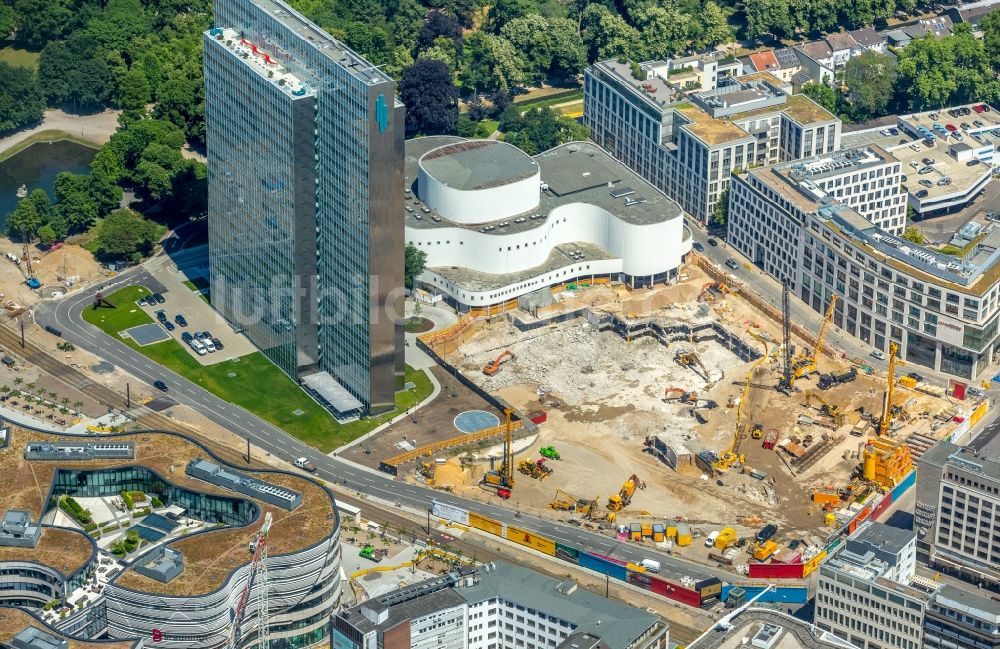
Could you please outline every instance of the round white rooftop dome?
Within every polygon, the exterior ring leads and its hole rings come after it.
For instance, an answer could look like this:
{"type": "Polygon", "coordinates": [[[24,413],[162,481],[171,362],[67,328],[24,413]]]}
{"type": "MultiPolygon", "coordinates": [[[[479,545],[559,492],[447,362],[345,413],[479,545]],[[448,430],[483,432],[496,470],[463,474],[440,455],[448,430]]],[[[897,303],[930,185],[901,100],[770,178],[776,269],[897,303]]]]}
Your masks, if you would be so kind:
{"type": "Polygon", "coordinates": [[[456,223],[473,224],[498,220],[535,209],[539,205],[540,175],[538,163],[518,148],[503,142],[487,140],[468,140],[438,147],[424,154],[418,162],[419,170],[417,191],[421,200],[444,217],[456,223]]]}

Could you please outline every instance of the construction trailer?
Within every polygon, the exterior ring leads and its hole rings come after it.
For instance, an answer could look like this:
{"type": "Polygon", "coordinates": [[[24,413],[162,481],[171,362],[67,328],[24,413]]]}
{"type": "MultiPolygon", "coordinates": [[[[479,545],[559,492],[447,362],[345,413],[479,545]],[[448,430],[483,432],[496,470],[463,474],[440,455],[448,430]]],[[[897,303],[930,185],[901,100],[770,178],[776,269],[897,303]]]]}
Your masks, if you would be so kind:
{"type": "Polygon", "coordinates": [[[689,525],[685,523],[678,523],[677,526],[676,541],[678,546],[684,547],[692,545],[692,533],[689,525]]]}

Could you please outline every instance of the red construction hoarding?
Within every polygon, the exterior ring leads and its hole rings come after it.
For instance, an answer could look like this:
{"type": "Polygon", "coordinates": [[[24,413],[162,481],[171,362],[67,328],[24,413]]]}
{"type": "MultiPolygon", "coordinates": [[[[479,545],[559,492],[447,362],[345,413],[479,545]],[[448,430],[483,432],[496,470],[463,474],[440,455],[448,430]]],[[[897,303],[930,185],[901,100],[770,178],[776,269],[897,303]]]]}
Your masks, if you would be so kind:
{"type": "Polygon", "coordinates": [[[803,576],[804,565],[800,563],[796,564],[769,563],[765,564],[751,563],[749,566],[749,577],[752,579],[801,579],[803,576]]]}

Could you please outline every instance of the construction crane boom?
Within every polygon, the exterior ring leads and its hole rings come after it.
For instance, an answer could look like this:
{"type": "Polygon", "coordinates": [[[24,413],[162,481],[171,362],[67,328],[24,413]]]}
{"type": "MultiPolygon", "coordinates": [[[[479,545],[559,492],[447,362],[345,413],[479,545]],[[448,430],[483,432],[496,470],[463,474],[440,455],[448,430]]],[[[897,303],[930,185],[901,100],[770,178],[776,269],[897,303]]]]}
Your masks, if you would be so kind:
{"type": "Polygon", "coordinates": [[[782,328],[783,358],[782,377],[778,386],[783,390],[791,390],[794,384],[794,380],[792,364],[790,318],[789,295],[789,291],[787,283],[782,283],[782,328]]]}
{"type": "Polygon", "coordinates": [[[881,419],[879,425],[879,437],[883,437],[887,435],[889,430],[892,411],[892,398],[894,390],[894,377],[899,345],[895,342],[890,342],[887,384],[884,400],[881,419]]]}
{"type": "Polygon", "coordinates": [[[247,581],[234,609],[232,623],[226,649],[234,649],[239,646],[242,636],[242,623],[253,586],[257,583],[258,593],[258,646],[267,649],[269,644],[269,630],[268,591],[269,587],[267,571],[267,544],[268,534],[273,520],[272,513],[266,512],[262,527],[258,532],[252,548],[253,556],[247,581]]]}
{"type": "Polygon", "coordinates": [[[833,318],[836,303],[840,298],[838,294],[833,294],[831,299],[818,335],[816,341],[812,354],[809,360],[809,366],[815,369],[819,356],[821,355],[826,335],[833,318]]]}

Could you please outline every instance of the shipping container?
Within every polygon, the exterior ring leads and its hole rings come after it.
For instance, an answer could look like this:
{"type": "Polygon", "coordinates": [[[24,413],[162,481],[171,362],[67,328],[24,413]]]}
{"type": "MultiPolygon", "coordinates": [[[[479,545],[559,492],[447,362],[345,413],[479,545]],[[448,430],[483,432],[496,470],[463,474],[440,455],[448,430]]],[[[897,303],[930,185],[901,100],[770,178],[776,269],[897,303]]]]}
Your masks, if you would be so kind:
{"type": "Polygon", "coordinates": [[[677,526],[676,522],[668,521],[666,524],[666,534],[668,539],[676,539],[677,535],[677,526]]]}
{"type": "Polygon", "coordinates": [[[776,552],[772,558],[772,562],[787,564],[801,563],[802,556],[800,552],[787,549],[776,552]]]}
{"type": "Polygon", "coordinates": [[[768,540],[757,546],[753,554],[754,558],[759,561],[765,561],[777,551],[779,546],[773,541],[768,540]]]}
{"type": "Polygon", "coordinates": [[[682,547],[691,545],[692,541],[692,536],[690,528],[686,523],[677,523],[677,544],[682,547]]]}
{"type": "Polygon", "coordinates": [[[620,580],[626,580],[626,570],[625,565],[614,563],[585,552],[580,552],[578,556],[580,566],[620,580]]]}
{"type": "Polygon", "coordinates": [[[889,492],[884,495],[880,503],[872,509],[871,518],[873,520],[877,520],[885,510],[893,503],[892,492],[889,492]]]}
{"type": "Polygon", "coordinates": [[[537,425],[542,423],[547,420],[547,414],[545,411],[537,410],[528,415],[528,419],[533,423],[537,425]]]}
{"type": "Polygon", "coordinates": [[[749,577],[752,579],[801,579],[803,576],[803,564],[764,563],[751,563],[749,566],[749,577]]]}

